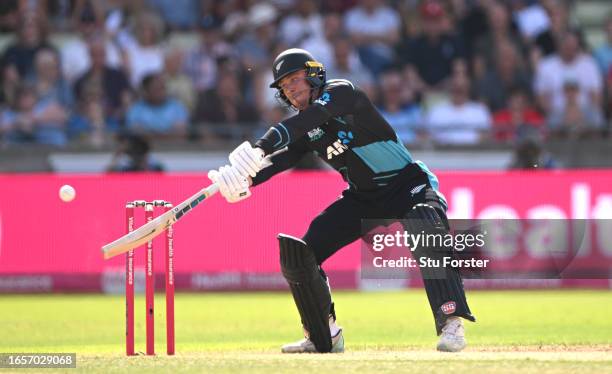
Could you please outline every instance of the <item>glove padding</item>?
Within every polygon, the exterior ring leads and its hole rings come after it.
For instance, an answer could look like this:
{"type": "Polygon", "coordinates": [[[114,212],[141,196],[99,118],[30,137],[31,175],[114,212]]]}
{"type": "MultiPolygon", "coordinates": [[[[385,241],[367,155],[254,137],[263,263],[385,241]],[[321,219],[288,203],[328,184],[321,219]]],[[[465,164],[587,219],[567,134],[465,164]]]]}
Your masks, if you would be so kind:
{"type": "Polygon", "coordinates": [[[249,182],[246,177],[242,176],[233,166],[226,165],[221,167],[219,170],[213,170],[209,171],[208,176],[210,180],[218,185],[220,193],[230,203],[234,203],[247,198],[252,195],[249,188],[249,182]]]}
{"type": "Polygon", "coordinates": [[[245,178],[249,177],[253,178],[262,169],[272,164],[265,156],[264,151],[260,148],[255,148],[247,141],[245,141],[233,151],[229,154],[229,160],[232,166],[245,178]]]}

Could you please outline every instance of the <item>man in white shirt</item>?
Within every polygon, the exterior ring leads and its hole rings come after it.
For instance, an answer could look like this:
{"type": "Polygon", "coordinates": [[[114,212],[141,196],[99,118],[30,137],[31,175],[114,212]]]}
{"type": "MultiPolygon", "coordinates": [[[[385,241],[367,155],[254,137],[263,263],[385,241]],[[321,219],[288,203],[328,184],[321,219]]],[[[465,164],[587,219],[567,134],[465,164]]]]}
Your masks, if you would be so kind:
{"type": "Polygon", "coordinates": [[[563,87],[565,82],[569,80],[579,82],[579,100],[580,105],[597,106],[601,105],[603,84],[599,69],[593,57],[581,51],[578,36],[573,32],[566,32],[561,39],[559,53],[541,61],[536,69],[534,88],[540,104],[548,114],[555,110],[561,110],[565,104],[565,99],[563,87]]]}
{"type": "Polygon", "coordinates": [[[483,104],[469,100],[470,85],[469,78],[462,74],[455,74],[452,79],[451,84],[451,98],[450,102],[442,103],[432,107],[427,116],[426,124],[430,135],[436,143],[442,144],[465,145],[470,145],[477,144],[491,127],[491,116],[488,108],[483,104]]]}

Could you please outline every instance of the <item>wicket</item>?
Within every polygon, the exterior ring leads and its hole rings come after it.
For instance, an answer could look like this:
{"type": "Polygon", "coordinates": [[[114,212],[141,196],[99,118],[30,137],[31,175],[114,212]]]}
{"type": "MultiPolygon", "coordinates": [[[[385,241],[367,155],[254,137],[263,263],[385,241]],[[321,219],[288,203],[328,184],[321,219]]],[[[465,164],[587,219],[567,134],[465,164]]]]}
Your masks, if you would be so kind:
{"type": "MultiPolygon", "coordinates": [[[[172,356],[175,352],[174,311],[174,267],[173,228],[171,225],[166,231],[165,274],[166,308],[166,328],[167,354],[172,356]]],[[[153,241],[149,241],[146,246],[145,265],[146,343],[146,355],[155,355],[154,326],[154,300],[155,282],[153,250],[153,241]]],[[[135,355],[134,342],[134,250],[129,250],[126,254],[126,351],[127,356],[135,355]]],[[[134,231],[134,224],[135,208],[145,208],[145,219],[148,223],[153,219],[155,207],[162,207],[167,211],[172,209],[172,204],[163,200],[156,200],[149,202],[141,200],[126,203],[126,222],[127,232],[134,231]]]]}

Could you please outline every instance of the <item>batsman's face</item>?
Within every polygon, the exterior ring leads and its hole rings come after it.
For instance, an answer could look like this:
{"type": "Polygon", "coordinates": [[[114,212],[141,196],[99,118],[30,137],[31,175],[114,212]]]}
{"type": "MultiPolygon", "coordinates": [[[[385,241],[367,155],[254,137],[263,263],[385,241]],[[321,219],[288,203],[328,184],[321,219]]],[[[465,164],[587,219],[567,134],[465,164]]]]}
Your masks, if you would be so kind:
{"type": "Polygon", "coordinates": [[[290,74],[283,78],[279,83],[279,87],[294,107],[300,110],[304,109],[308,106],[311,93],[311,87],[306,78],[306,73],[304,69],[290,74]]]}

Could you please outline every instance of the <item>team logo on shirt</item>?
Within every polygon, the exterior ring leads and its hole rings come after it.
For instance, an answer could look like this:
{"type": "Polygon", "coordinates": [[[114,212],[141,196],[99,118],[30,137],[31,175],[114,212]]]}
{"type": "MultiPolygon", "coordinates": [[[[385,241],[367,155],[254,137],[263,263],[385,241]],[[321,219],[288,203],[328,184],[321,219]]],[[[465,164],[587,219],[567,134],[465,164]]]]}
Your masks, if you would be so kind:
{"type": "Polygon", "coordinates": [[[331,145],[327,147],[327,159],[330,160],[335,156],[338,156],[343,153],[347,150],[349,149],[347,145],[343,144],[342,144],[341,140],[337,140],[331,145]]]}
{"type": "Polygon", "coordinates": [[[329,93],[327,92],[325,92],[321,97],[313,102],[322,106],[324,106],[330,101],[331,97],[329,93]]]}
{"type": "Polygon", "coordinates": [[[353,135],[351,131],[342,131],[342,130],[338,132],[338,137],[342,144],[349,144],[353,139],[353,135]]]}
{"type": "Polygon", "coordinates": [[[307,134],[309,137],[310,141],[315,141],[319,139],[324,135],[324,131],[319,127],[316,128],[308,132],[307,134]]]}

